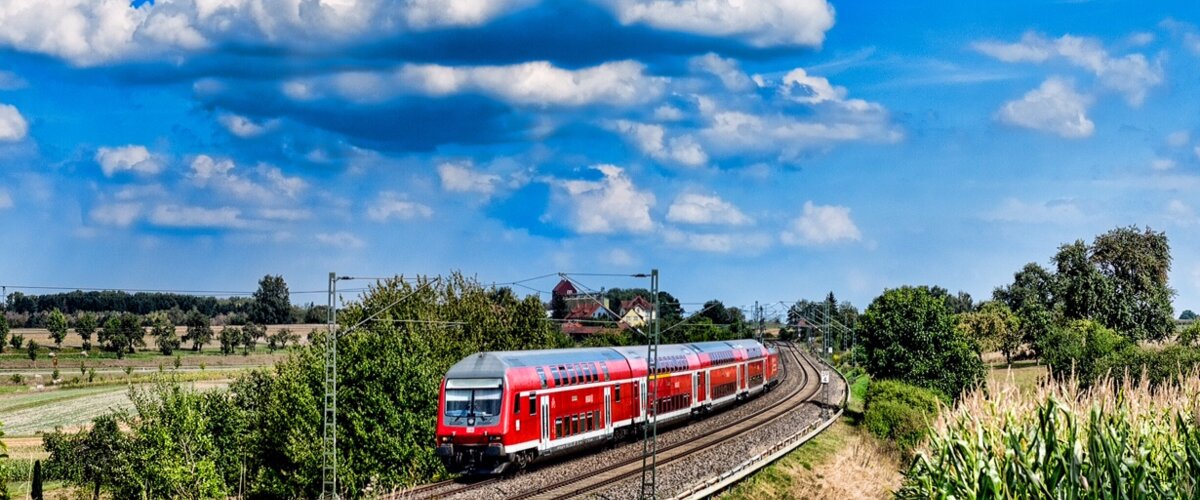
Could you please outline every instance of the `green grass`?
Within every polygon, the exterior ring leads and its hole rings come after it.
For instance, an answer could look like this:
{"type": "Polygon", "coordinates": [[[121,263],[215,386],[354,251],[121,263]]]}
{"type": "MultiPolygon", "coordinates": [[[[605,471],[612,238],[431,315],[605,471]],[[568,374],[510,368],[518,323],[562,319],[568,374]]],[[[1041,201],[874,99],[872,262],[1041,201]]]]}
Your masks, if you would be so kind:
{"type": "MultiPolygon", "coordinates": [[[[10,498],[19,499],[28,498],[31,492],[32,485],[32,481],[20,481],[22,482],[9,481],[8,488],[10,498]]],[[[46,493],[64,488],[67,485],[61,481],[48,481],[43,483],[43,492],[46,493]]]]}
{"type": "Polygon", "coordinates": [[[849,418],[843,417],[828,429],[793,451],[744,480],[721,497],[734,500],[781,499],[794,498],[793,492],[797,485],[797,471],[811,471],[814,466],[827,460],[845,446],[853,429],[853,425],[849,418]]]}

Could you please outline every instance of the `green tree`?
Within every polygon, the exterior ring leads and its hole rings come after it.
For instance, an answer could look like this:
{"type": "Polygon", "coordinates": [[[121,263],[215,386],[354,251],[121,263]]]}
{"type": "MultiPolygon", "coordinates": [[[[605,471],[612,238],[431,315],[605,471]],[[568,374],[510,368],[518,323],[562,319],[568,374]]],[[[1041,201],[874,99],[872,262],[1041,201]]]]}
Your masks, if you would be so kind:
{"type": "Polygon", "coordinates": [[[155,340],[156,346],[163,355],[170,355],[181,346],[181,341],[175,330],[175,327],[166,314],[161,312],[151,313],[150,319],[152,324],[151,331],[151,335],[155,340]]]}
{"type": "Polygon", "coordinates": [[[38,352],[39,346],[37,342],[30,338],[27,343],[27,355],[31,362],[35,362],[38,356],[38,352]]]}
{"type": "Polygon", "coordinates": [[[289,290],[281,275],[266,275],[259,282],[259,287],[253,296],[253,306],[250,316],[252,322],[264,325],[290,323],[291,307],[289,290]]]}
{"type": "Polygon", "coordinates": [[[1015,273],[1013,283],[1004,287],[996,289],[993,293],[993,299],[1003,303],[1018,317],[1021,342],[1032,344],[1036,350],[1039,343],[1039,339],[1049,333],[1054,327],[1054,313],[1055,309],[1054,292],[1056,285],[1054,276],[1043,267],[1035,263],[1028,263],[1022,269],[1015,273]]]}
{"type": "Polygon", "coordinates": [[[99,500],[102,490],[113,492],[115,498],[130,498],[117,494],[120,486],[129,482],[127,478],[133,473],[131,463],[134,453],[132,446],[120,427],[123,414],[115,413],[101,416],[93,420],[92,426],[75,434],[64,434],[59,427],[43,437],[43,447],[49,454],[47,461],[47,471],[50,476],[60,478],[68,484],[91,490],[93,499],[99,500]]]}
{"type": "Polygon", "coordinates": [[[1200,341],[1200,322],[1192,322],[1192,323],[1183,328],[1179,333],[1177,337],[1177,341],[1180,345],[1189,346],[1195,345],[1197,341],[1200,341]]]}
{"type": "Polygon", "coordinates": [[[61,349],[62,343],[66,338],[69,327],[66,316],[59,309],[54,309],[48,316],[46,322],[46,328],[50,331],[50,336],[53,340],[57,348],[61,349]]]}
{"type": "Polygon", "coordinates": [[[1117,299],[1109,304],[1102,319],[1103,324],[1121,333],[1134,341],[1147,340],[1160,341],[1174,333],[1173,309],[1170,301],[1176,292],[1167,285],[1171,262],[1169,241],[1165,233],[1153,231],[1149,227],[1142,230],[1132,226],[1112,230],[1095,238],[1091,248],[1091,260],[1111,283],[1112,295],[1117,299]]]}
{"type": "Polygon", "coordinates": [[[866,369],[875,378],[895,379],[915,385],[937,389],[956,398],[964,391],[983,382],[985,370],[973,340],[955,328],[955,317],[947,308],[944,298],[931,292],[928,287],[905,287],[887,290],[874,300],[860,319],[861,344],[865,353],[866,369]]]}
{"type": "Polygon", "coordinates": [[[10,332],[10,326],[7,319],[6,314],[2,311],[0,311],[0,352],[2,352],[4,348],[8,341],[8,336],[10,332]]]}
{"type": "Polygon", "coordinates": [[[1113,290],[1110,282],[1091,261],[1088,247],[1081,239],[1073,243],[1062,245],[1053,260],[1056,267],[1054,278],[1054,296],[1064,318],[1069,320],[1082,319],[1095,319],[1104,315],[1105,309],[1113,299],[1113,290]]]}
{"type": "Polygon", "coordinates": [[[145,332],[138,317],[128,313],[124,313],[109,318],[104,327],[97,336],[98,341],[104,344],[107,349],[116,353],[119,359],[123,358],[126,353],[135,353],[138,346],[145,346],[144,338],[145,332]]]}
{"type": "Polygon", "coordinates": [[[1114,331],[1093,320],[1072,320],[1062,327],[1052,329],[1051,333],[1042,339],[1040,349],[1043,359],[1050,367],[1055,377],[1065,379],[1073,374],[1082,385],[1089,385],[1103,374],[1098,371],[1098,361],[1112,353],[1134,345],[1128,340],[1123,338],[1114,331]]]}
{"type": "Polygon", "coordinates": [[[980,354],[990,351],[999,350],[1004,354],[1008,364],[1012,363],[1012,356],[1021,344],[1018,318],[1006,305],[998,301],[989,301],[982,304],[977,311],[959,314],[957,326],[960,331],[975,340],[980,350],[980,354]]]}
{"type": "Polygon", "coordinates": [[[90,351],[91,347],[91,339],[98,326],[96,317],[89,312],[84,312],[76,322],[75,331],[80,337],[82,341],[83,350],[90,351]]]}
{"type": "Polygon", "coordinates": [[[243,333],[240,327],[226,325],[221,328],[219,335],[218,334],[222,355],[231,355],[236,349],[236,347],[242,343],[243,333]]]}
{"type": "Polygon", "coordinates": [[[248,352],[256,350],[257,342],[266,335],[266,326],[258,325],[254,323],[249,323],[242,328],[241,344],[243,347],[243,354],[248,354],[248,352]]]}
{"type": "Polygon", "coordinates": [[[1191,310],[1187,309],[1182,312],[1179,317],[1180,320],[1191,321],[1197,319],[1197,314],[1191,310]]]}
{"type": "Polygon", "coordinates": [[[23,335],[14,333],[9,340],[9,344],[15,349],[20,349],[24,344],[25,337],[23,335]]]}
{"type": "Polygon", "coordinates": [[[201,351],[202,346],[212,340],[213,332],[210,323],[209,317],[194,309],[188,313],[185,322],[187,329],[186,334],[183,340],[192,342],[192,350],[196,352],[201,351]]]}

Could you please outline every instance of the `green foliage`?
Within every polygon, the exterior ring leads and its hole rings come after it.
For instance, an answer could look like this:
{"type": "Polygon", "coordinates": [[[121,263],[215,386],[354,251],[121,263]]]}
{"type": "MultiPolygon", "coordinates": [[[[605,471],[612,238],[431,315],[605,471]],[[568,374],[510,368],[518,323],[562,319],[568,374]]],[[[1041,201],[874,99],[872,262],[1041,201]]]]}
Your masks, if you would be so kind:
{"type": "Polygon", "coordinates": [[[1053,327],[1054,295],[1055,283],[1054,276],[1043,267],[1035,263],[1029,263],[1016,273],[1012,284],[996,289],[993,293],[994,300],[1004,303],[1019,319],[1019,336],[1023,342],[1030,343],[1036,348],[1041,338],[1050,332],[1053,327]]]}
{"type": "Polygon", "coordinates": [[[86,312],[77,319],[75,326],[75,331],[80,337],[85,351],[90,350],[92,336],[98,328],[97,318],[90,313],[86,312]]]}
{"type": "Polygon", "coordinates": [[[860,320],[860,340],[864,350],[866,370],[876,379],[893,379],[924,387],[932,388],[956,397],[965,390],[983,382],[985,369],[977,354],[977,349],[973,340],[955,328],[955,317],[946,308],[945,300],[925,287],[904,287],[886,291],[874,300],[860,320]]]}
{"type": "Polygon", "coordinates": [[[1100,376],[1111,376],[1119,382],[1128,383],[1140,383],[1145,379],[1151,387],[1157,387],[1163,384],[1174,383],[1181,377],[1191,373],[1200,366],[1200,348],[1183,346],[1168,346],[1161,349],[1141,348],[1131,345],[1108,354],[1097,361],[1095,371],[1100,376]]]}
{"type": "Polygon", "coordinates": [[[238,345],[242,343],[243,333],[241,327],[229,326],[223,326],[218,336],[221,352],[224,356],[234,353],[238,345]]]}
{"type": "Polygon", "coordinates": [[[105,348],[116,353],[118,358],[123,358],[126,352],[133,353],[137,347],[145,346],[144,338],[145,332],[138,317],[132,314],[126,313],[110,317],[97,337],[98,341],[104,344],[105,348]]]}
{"type": "Polygon", "coordinates": [[[253,297],[253,306],[250,312],[250,320],[262,325],[291,323],[291,307],[289,290],[282,276],[278,275],[266,275],[259,282],[259,286],[253,297]]]}
{"type": "Polygon", "coordinates": [[[958,315],[957,329],[975,341],[982,352],[1000,350],[1005,354],[1007,362],[1011,364],[1012,356],[1021,343],[1018,318],[1004,303],[997,301],[990,301],[981,305],[977,311],[971,312],[965,312],[958,315]]]}
{"type": "Polygon", "coordinates": [[[38,354],[39,345],[33,339],[29,339],[27,343],[26,349],[28,358],[32,361],[36,361],[38,354]]]}
{"type": "Polygon", "coordinates": [[[1177,336],[1177,341],[1180,345],[1187,346],[1191,346],[1200,341],[1200,322],[1193,322],[1181,330],[1177,336]]]}
{"type": "Polygon", "coordinates": [[[46,327],[49,331],[51,337],[58,348],[61,348],[63,340],[66,338],[69,327],[66,316],[58,309],[54,309],[47,318],[46,327]]]}
{"type": "Polygon", "coordinates": [[[8,336],[10,332],[10,326],[7,319],[6,314],[0,309],[0,351],[2,351],[8,340],[8,336]]]}
{"type": "Polygon", "coordinates": [[[1182,311],[1179,317],[1180,320],[1190,321],[1198,318],[1197,314],[1193,311],[1189,309],[1182,311]]]}
{"type": "Polygon", "coordinates": [[[163,355],[170,355],[181,346],[181,341],[175,330],[174,324],[169,319],[166,314],[160,312],[158,313],[153,313],[150,317],[152,324],[151,336],[155,339],[156,346],[163,355]]]}
{"type": "Polygon", "coordinates": [[[1075,320],[1060,328],[1055,328],[1040,341],[1039,348],[1044,362],[1049,365],[1054,376],[1060,379],[1074,375],[1082,385],[1087,385],[1106,372],[1101,371],[1100,359],[1122,348],[1131,346],[1128,342],[1115,332],[1092,320],[1075,320]]]}
{"type": "Polygon", "coordinates": [[[261,339],[266,336],[266,327],[261,325],[257,325],[251,322],[242,327],[241,344],[243,348],[243,354],[246,355],[250,351],[256,350],[257,342],[261,339]]]}
{"type": "Polygon", "coordinates": [[[192,350],[196,352],[200,351],[203,345],[211,341],[213,334],[210,324],[209,317],[196,310],[192,310],[187,315],[185,319],[185,323],[187,330],[183,340],[192,342],[192,350]]]}
{"type": "Polygon", "coordinates": [[[18,334],[13,334],[9,340],[10,345],[15,349],[20,349],[24,344],[25,336],[18,334]]]}
{"type": "Polygon", "coordinates": [[[978,498],[1001,499],[1050,498],[1112,498],[1116,499],[1195,498],[1200,489],[1200,424],[1183,409],[1138,415],[1120,397],[1109,411],[1094,405],[1085,417],[1079,417],[1066,406],[1050,398],[1034,409],[1034,418],[1011,414],[1002,419],[980,422],[968,417],[960,418],[943,434],[932,436],[929,454],[920,456],[907,473],[904,485],[896,494],[897,498],[978,498]]]}
{"type": "Polygon", "coordinates": [[[877,380],[870,383],[866,390],[863,423],[864,427],[877,437],[893,441],[901,452],[907,455],[925,439],[932,423],[935,421],[942,403],[934,391],[892,380],[877,380]]]}
{"type": "Polygon", "coordinates": [[[1140,230],[1133,226],[1115,229],[1096,237],[1091,248],[1091,260],[1112,285],[1114,299],[1105,307],[1101,321],[1107,326],[1120,332],[1132,340],[1162,340],[1174,332],[1173,309],[1170,301],[1175,292],[1167,286],[1171,262],[1170,247],[1166,234],[1148,229],[1140,230]]]}
{"type": "Polygon", "coordinates": [[[581,344],[581,347],[601,347],[620,346],[635,345],[639,342],[629,332],[613,329],[608,329],[587,337],[581,344]]]}
{"type": "Polygon", "coordinates": [[[270,352],[286,347],[290,343],[294,345],[298,344],[300,336],[294,333],[288,328],[283,328],[276,331],[275,333],[267,335],[267,346],[270,352]]]}

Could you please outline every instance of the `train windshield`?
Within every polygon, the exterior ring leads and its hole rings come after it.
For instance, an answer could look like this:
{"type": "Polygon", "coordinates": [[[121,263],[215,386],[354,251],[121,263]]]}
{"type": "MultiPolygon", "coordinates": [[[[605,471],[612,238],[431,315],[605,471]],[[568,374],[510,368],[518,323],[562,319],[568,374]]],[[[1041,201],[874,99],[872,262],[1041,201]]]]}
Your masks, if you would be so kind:
{"type": "Polygon", "coordinates": [[[444,424],[454,426],[484,426],[498,423],[501,409],[502,393],[498,379],[495,383],[483,382],[489,379],[475,379],[469,382],[460,380],[448,380],[445,399],[444,424]]]}

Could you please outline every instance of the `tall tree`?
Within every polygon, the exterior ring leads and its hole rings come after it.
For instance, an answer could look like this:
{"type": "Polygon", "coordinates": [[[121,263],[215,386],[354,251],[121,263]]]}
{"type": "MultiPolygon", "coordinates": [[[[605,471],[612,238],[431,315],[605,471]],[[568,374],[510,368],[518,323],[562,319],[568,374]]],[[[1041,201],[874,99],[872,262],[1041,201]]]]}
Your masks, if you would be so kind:
{"type": "Polygon", "coordinates": [[[170,320],[166,314],[162,312],[151,313],[150,319],[152,327],[151,334],[155,341],[156,346],[163,355],[170,355],[180,346],[181,342],[179,337],[176,333],[174,324],[170,320]]]}
{"type": "Polygon", "coordinates": [[[43,475],[40,460],[35,460],[33,469],[30,496],[31,500],[44,500],[43,489],[43,475]]]}
{"type": "Polygon", "coordinates": [[[1105,309],[1114,298],[1110,280],[1100,272],[1090,259],[1088,246],[1080,239],[1073,243],[1062,245],[1053,259],[1056,267],[1054,278],[1054,295],[1056,303],[1061,306],[1061,312],[1064,318],[1069,320],[1082,319],[1094,319],[1104,315],[1105,309]]]}
{"type": "Polygon", "coordinates": [[[192,342],[192,351],[199,352],[203,346],[212,340],[213,334],[208,316],[194,309],[188,313],[185,322],[187,328],[184,340],[192,342]]]}
{"type": "Polygon", "coordinates": [[[0,311],[0,352],[3,351],[8,341],[8,336],[10,332],[10,326],[7,319],[6,314],[0,311]]]}
{"type": "MultiPolygon", "coordinates": [[[[1197,319],[1197,314],[1191,310],[1187,309],[1180,314],[1179,319],[1182,320],[1188,321],[1197,319]]],[[[0,340],[4,340],[1,337],[0,340]]]]}
{"type": "Polygon", "coordinates": [[[989,301],[982,304],[978,311],[962,313],[958,315],[958,329],[975,340],[981,353],[996,350],[1000,350],[1004,355],[1008,364],[1012,363],[1012,356],[1022,343],[1019,330],[1019,321],[1016,316],[1004,303],[997,301],[989,301]]]}
{"type": "Polygon", "coordinates": [[[260,280],[258,289],[253,296],[254,303],[250,317],[252,322],[264,325],[290,323],[291,313],[291,307],[290,296],[287,285],[281,275],[266,275],[260,280]]]}
{"type": "Polygon", "coordinates": [[[129,313],[124,313],[109,318],[104,327],[98,335],[98,341],[104,343],[107,349],[114,351],[119,359],[124,357],[126,352],[131,353],[136,352],[136,348],[145,346],[144,338],[145,332],[138,317],[129,313]]]}
{"type": "Polygon", "coordinates": [[[51,339],[53,340],[57,348],[61,349],[62,343],[66,338],[69,327],[67,319],[63,313],[59,309],[54,309],[47,318],[45,327],[49,330],[51,339]]]}
{"type": "Polygon", "coordinates": [[[1098,267],[1100,272],[1111,281],[1113,294],[1118,299],[1110,304],[1102,324],[1122,333],[1132,340],[1163,340],[1174,332],[1173,310],[1171,300],[1175,293],[1168,285],[1168,276],[1171,264],[1170,245],[1166,234],[1147,228],[1141,230],[1132,226],[1112,230],[1095,238],[1091,251],[1091,259],[1098,267]]]}
{"type": "Polygon", "coordinates": [[[1018,316],[1021,341],[1032,344],[1036,348],[1039,339],[1050,333],[1054,326],[1054,291],[1056,286],[1054,276],[1048,271],[1037,263],[1028,263],[1022,269],[1015,273],[1013,283],[1001,288],[997,288],[993,293],[994,300],[1004,303],[1018,316]]]}
{"type": "Polygon", "coordinates": [[[89,312],[84,312],[76,322],[75,329],[76,333],[81,337],[83,350],[90,351],[91,347],[91,339],[98,326],[96,317],[89,312]]]}
{"type": "Polygon", "coordinates": [[[887,290],[874,300],[860,319],[862,345],[864,349],[867,371],[877,378],[892,378],[916,385],[938,389],[947,395],[956,398],[965,390],[982,382],[985,370],[973,340],[955,328],[955,317],[948,309],[944,297],[934,293],[927,287],[906,287],[887,290]]]}

